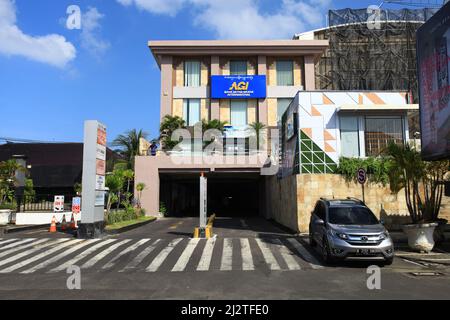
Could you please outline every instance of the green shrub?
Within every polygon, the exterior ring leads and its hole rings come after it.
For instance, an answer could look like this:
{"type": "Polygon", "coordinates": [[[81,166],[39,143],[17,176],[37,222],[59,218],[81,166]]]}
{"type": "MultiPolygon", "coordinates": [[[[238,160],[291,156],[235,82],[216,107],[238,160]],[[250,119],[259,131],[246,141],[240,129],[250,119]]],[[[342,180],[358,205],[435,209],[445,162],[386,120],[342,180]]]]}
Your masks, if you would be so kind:
{"type": "Polygon", "coordinates": [[[3,203],[1,204],[0,205],[0,210],[7,210],[5,209],[15,210],[17,207],[18,206],[14,203],[3,203]]]}
{"type": "Polygon", "coordinates": [[[368,181],[375,183],[380,183],[386,185],[389,181],[389,169],[392,164],[388,158],[384,157],[369,157],[364,159],[360,158],[351,158],[341,157],[339,161],[339,165],[337,169],[336,173],[343,175],[347,181],[357,181],[356,173],[359,168],[363,168],[367,171],[368,175],[368,181]]]}
{"type": "Polygon", "coordinates": [[[167,209],[164,203],[165,202],[160,202],[160,209],[159,211],[164,217],[167,216],[167,209]]]}

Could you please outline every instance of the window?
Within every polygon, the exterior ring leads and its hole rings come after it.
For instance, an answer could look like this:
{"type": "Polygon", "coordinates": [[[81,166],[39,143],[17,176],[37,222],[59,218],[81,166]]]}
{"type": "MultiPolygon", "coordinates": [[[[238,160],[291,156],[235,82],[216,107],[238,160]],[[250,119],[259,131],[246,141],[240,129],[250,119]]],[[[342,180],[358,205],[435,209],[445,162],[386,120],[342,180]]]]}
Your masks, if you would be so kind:
{"type": "Polygon", "coordinates": [[[183,118],[185,121],[187,126],[192,126],[196,124],[196,123],[200,121],[200,99],[184,99],[183,104],[183,118]]]}
{"type": "Polygon", "coordinates": [[[230,75],[247,75],[247,61],[243,61],[234,60],[230,61],[230,75]]]}
{"type": "Polygon", "coordinates": [[[359,150],[359,138],[358,121],[358,117],[354,116],[341,116],[340,119],[341,148],[341,155],[344,157],[357,157],[360,155],[359,150]]]}
{"type": "Polygon", "coordinates": [[[291,98],[278,98],[277,101],[277,119],[278,121],[281,120],[282,116],[287,109],[289,105],[293,99],[291,98]]]}
{"type": "Polygon", "coordinates": [[[362,207],[356,206],[351,207],[335,207],[329,209],[329,221],[331,224],[348,225],[374,225],[379,223],[377,219],[373,213],[369,209],[362,207]]]}
{"type": "Polygon", "coordinates": [[[399,144],[403,144],[404,139],[402,117],[365,117],[365,134],[366,156],[376,156],[383,152],[387,146],[390,141],[399,144]]]}
{"type": "Polygon", "coordinates": [[[184,86],[187,87],[196,87],[200,86],[201,66],[201,65],[199,61],[185,61],[184,64],[184,86]]]}
{"type": "Polygon", "coordinates": [[[231,100],[230,108],[231,112],[231,115],[230,119],[231,121],[231,125],[237,127],[245,126],[247,123],[247,101],[245,100],[231,100]]]}
{"type": "Polygon", "coordinates": [[[289,60],[281,60],[276,62],[277,86],[293,86],[293,61],[289,60]]]}

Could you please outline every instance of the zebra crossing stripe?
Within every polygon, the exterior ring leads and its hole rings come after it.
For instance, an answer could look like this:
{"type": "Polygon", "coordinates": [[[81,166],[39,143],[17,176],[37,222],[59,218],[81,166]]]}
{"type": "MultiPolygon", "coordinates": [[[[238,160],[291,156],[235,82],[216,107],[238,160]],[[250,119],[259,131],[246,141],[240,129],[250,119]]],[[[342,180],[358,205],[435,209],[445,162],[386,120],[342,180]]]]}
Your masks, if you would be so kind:
{"type": "Polygon", "coordinates": [[[205,246],[199,263],[197,267],[197,271],[205,271],[209,270],[210,265],[213,251],[216,240],[216,238],[212,238],[208,239],[205,246]]]}
{"type": "Polygon", "coordinates": [[[255,240],[260,248],[264,258],[266,262],[271,270],[281,270],[281,269],[273,254],[270,250],[266,243],[261,239],[259,238],[255,238],[255,240]]]}
{"type": "Polygon", "coordinates": [[[13,248],[22,244],[36,240],[36,238],[26,238],[28,239],[24,239],[17,242],[12,243],[0,248],[0,250],[3,250],[13,248]]]}
{"type": "Polygon", "coordinates": [[[98,249],[108,244],[116,241],[116,239],[108,239],[98,243],[79,254],[70,260],[54,268],[47,272],[48,273],[53,273],[58,272],[64,270],[66,270],[69,266],[74,265],[79,261],[86,257],[97,250],[98,249]]]}
{"type": "MultiPolygon", "coordinates": [[[[42,249],[43,248],[53,245],[69,240],[70,239],[58,239],[52,242],[47,242],[41,245],[37,246],[33,248],[17,254],[4,260],[0,261],[0,266],[13,262],[22,258],[28,255],[38,251],[42,249]]],[[[46,240],[48,239],[44,239],[42,240],[46,240]]]]}
{"type": "Polygon", "coordinates": [[[282,243],[280,239],[274,239],[273,241],[276,247],[278,248],[281,255],[286,263],[287,266],[289,270],[300,270],[301,268],[293,256],[292,252],[282,243]]]}
{"type": "Polygon", "coordinates": [[[230,238],[225,238],[224,241],[222,256],[221,265],[220,270],[227,271],[232,270],[232,239],[230,238]]]}
{"type": "Polygon", "coordinates": [[[48,239],[41,239],[34,242],[19,246],[19,247],[12,248],[3,252],[0,253],[0,258],[8,255],[15,252],[31,247],[35,246],[39,244],[47,241],[51,239],[46,238],[48,239]]]}
{"type": "MultiPolygon", "coordinates": [[[[9,239],[1,241],[0,240],[0,245],[3,245],[17,240],[19,239],[14,238],[13,239],[9,239]]],[[[0,246],[0,250],[2,249],[0,246]]]]}
{"type": "Polygon", "coordinates": [[[131,241],[131,239],[126,239],[112,245],[106,249],[96,255],[86,262],[81,266],[82,269],[89,268],[93,266],[98,262],[116,249],[120,246],[131,241]]]}
{"type": "Polygon", "coordinates": [[[194,239],[190,239],[185,249],[179,258],[172,270],[172,272],[175,272],[184,271],[189,260],[192,254],[199,242],[200,238],[192,238],[194,239]]]}
{"type": "Polygon", "coordinates": [[[102,267],[102,269],[108,269],[114,266],[116,261],[121,257],[126,254],[133,251],[150,240],[150,239],[146,238],[148,239],[142,239],[131,246],[130,246],[122,251],[118,254],[102,267]]]}
{"type": "Polygon", "coordinates": [[[29,264],[45,257],[66,247],[77,243],[84,240],[79,239],[81,240],[75,240],[67,241],[57,246],[43,252],[37,255],[25,260],[18,263],[0,271],[0,273],[8,273],[23,267],[29,264]]]}
{"type": "Polygon", "coordinates": [[[127,265],[121,270],[118,272],[123,272],[126,270],[132,269],[137,267],[145,258],[146,257],[155,249],[157,245],[161,240],[162,239],[156,239],[151,245],[147,247],[140,253],[127,265]]]}
{"type": "Polygon", "coordinates": [[[88,239],[76,245],[68,250],[66,250],[55,256],[36,265],[31,268],[30,268],[19,273],[27,274],[32,273],[40,269],[44,268],[53,263],[78,250],[86,246],[96,242],[100,240],[98,239],[88,239]]]}
{"type": "Polygon", "coordinates": [[[289,238],[288,240],[298,252],[310,265],[313,269],[321,269],[324,267],[322,266],[321,266],[319,261],[308,252],[297,240],[293,238],[289,238]]]}
{"type": "Polygon", "coordinates": [[[178,238],[173,240],[168,244],[168,246],[163,249],[155,258],[150,265],[146,268],[146,272],[153,272],[157,271],[160,266],[164,261],[177,244],[182,240],[182,238],[178,238]]]}
{"type": "Polygon", "coordinates": [[[246,238],[241,238],[240,241],[241,246],[242,264],[242,269],[245,270],[254,270],[254,267],[252,255],[250,247],[249,240],[246,238]]]}

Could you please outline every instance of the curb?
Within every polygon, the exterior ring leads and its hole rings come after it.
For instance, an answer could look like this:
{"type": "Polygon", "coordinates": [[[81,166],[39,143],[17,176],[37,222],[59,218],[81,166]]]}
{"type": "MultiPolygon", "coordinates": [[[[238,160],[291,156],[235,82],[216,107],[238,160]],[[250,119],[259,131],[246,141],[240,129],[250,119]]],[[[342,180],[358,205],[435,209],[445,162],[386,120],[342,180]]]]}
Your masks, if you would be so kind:
{"type": "Polygon", "coordinates": [[[8,226],[4,227],[0,227],[0,236],[6,234],[18,232],[23,231],[40,229],[49,228],[50,226],[50,224],[43,224],[39,225],[32,225],[9,227],[8,226]]]}
{"type": "Polygon", "coordinates": [[[118,234],[135,229],[147,224],[148,224],[157,220],[158,218],[154,217],[156,218],[154,219],[140,222],[130,225],[117,229],[111,230],[106,230],[105,228],[105,234],[110,235],[118,234]]]}

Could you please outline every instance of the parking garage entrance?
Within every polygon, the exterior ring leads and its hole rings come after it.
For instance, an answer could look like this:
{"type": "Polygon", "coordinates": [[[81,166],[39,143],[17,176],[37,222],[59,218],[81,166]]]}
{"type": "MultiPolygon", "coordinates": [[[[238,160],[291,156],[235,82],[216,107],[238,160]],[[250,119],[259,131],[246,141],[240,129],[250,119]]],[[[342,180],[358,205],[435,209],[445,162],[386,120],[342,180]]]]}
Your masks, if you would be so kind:
{"type": "MultiPolygon", "coordinates": [[[[207,181],[207,211],[208,215],[215,213],[219,217],[254,217],[260,215],[261,177],[258,171],[253,172],[249,171],[237,172],[219,172],[215,171],[206,173],[207,181]]],[[[165,208],[169,216],[180,217],[186,216],[199,217],[199,207],[200,187],[199,182],[200,172],[174,172],[160,171],[160,199],[161,203],[165,208]]]]}

